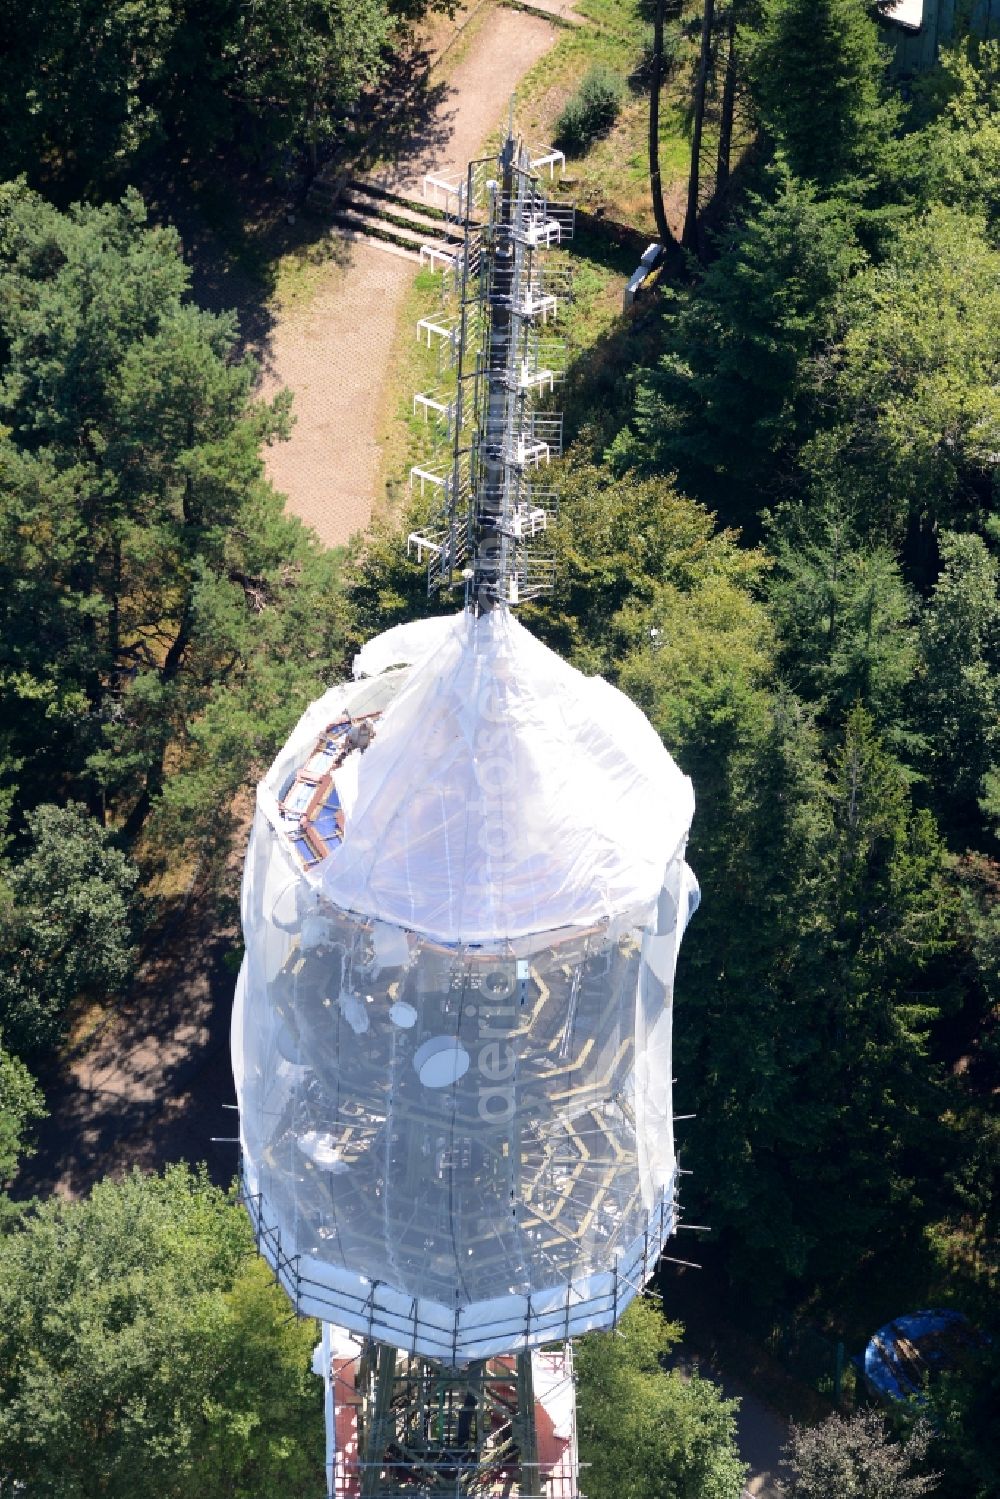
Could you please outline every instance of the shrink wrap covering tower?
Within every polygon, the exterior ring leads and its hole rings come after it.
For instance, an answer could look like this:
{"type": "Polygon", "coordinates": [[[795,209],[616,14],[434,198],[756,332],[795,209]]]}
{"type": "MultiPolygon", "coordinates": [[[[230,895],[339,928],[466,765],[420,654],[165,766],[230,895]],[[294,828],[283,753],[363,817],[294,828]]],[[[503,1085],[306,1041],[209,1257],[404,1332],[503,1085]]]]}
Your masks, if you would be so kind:
{"type": "Polygon", "coordinates": [[[676,952],[699,891],[683,856],[694,805],[692,789],[641,712],[616,689],[567,665],[502,609],[467,609],[381,634],[360,652],[353,682],[333,688],[310,707],[259,787],[242,892],[246,950],[232,1026],[245,1190],[260,1247],[300,1312],[452,1367],[612,1325],[648,1277],[674,1224],[676,1171],[671,1110],[671,1008],[676,952]]]}

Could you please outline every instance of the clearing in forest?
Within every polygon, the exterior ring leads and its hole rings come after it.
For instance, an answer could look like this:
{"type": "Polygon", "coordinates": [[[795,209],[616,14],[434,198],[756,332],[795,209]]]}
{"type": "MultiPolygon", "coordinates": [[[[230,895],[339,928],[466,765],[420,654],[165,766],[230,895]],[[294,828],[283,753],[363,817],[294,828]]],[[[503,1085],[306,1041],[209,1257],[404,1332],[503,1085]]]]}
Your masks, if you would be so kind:
{"type": "MultiPolygon", "coordinates": [[[[268,476],[286,496],[289,509],[309,524],[326,545],[340,545],[369,523],[377,490],[385,380],[400,311],[417,270],[413,261],[366,243],[348,241],[332,234],[335,255],[311,276],[310,295],[278,305],[267,356],[261,393],[268,397],[284,386],[293,391],[296,422],[290,441],[271,447],[266,456],[268,476]]],[[[416,145],[377,173],[400,189],[419,195],[421,175],[432,168],[459,170],[503,119],[511,95],[524,73],[556,42],[556,29],[536,16],[490,6],[473,17],[456,46],[435,120],[418,125],[416,145]]]]}

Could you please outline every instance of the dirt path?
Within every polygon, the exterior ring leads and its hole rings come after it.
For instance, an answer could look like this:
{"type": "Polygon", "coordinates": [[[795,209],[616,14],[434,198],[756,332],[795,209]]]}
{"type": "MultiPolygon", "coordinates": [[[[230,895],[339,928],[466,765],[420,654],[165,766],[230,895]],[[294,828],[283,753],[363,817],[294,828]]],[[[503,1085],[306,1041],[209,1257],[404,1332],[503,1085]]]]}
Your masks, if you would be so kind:
{"type": "Polygon", "coordinates": [[[382,393],[380,375],[389,358],[401,305],[416,273],[412,261],[358,243],[350,247],[347,264],[332,266],[306,308],[279,318],[271,336],[269,362],[262,384],[262,394],[269,397],[284,385],[293,390],[295,422],[290,441],[273,446],[266,455],[267,472],[274,485],[286,495],[288,508],[314,529],[326,545],[339,545],[369,523],[378,471],[377,419],[382,393]]]}
{"type": "Polygon", "coordinates": [[[196,897],[141,968],[124,1003],[107,1015],[92,1039],[56,1071],[42,1077],[49,1115],[38,1131],[38,1152],[25,1162],[15,1184],[15,1196],[80,1196],[105,1175],[118,1176],[135,1166],[148,1171],[180,1159],[208,1162],[214,1179],[227,1186],[236,1170],[236,1150],[212,1137],[235,1135],[235,1115],[223,1108],[235,1100],[228,1048],[234,977],[225,955],[235,947],[235,931],[221,931],[215,903],[196,897]]]}
{"type": "Polygon", "coordinates": [[[463,173],[469,160],[476,158],[488,136],[504,123],[512,95],[524,74],[557,41],[557,29],[537,16],[499,7],[471,24],[476,28],[471,44],[452,70],[437,112],[436,144],[404,154],[396,162],[374,174],[389,186],[418,197],[425,172],[463,173]]]}
{"type": "MultiPolygon", "coordinates": [[[[331,264],[306,307],[278,315],[266,353],[262,393],[268,395],[284,385],[293,391],[296,422],[290,441],[267,451],[267,474],[287,497],[288,509],[311,525],[326,545],[340,545],[369,522],[376,497],[379,450],[377,423],[383,394],[382,381],[402,305],[415,274],[415,263],[373,246],[340,242],[339,263],[331,264]]],[[[424,171],[459,171],[503,120],[510,96],[525,71],[556,41],[557,29],[533,15],[493,7],[471,23],[472,36],[463,55],[462,43],[432,119],[421,124],[423,144],[403,152],[378,175],[393,185],[418,194],[424,171]]]]}
{"type": "MultiPolygon", "coordinates": [[[[674,1367],[685,1373],[697,1368],[700,1374],[717,1384],[726,1398],[739,1398],[740,1404],[737,1419],[737,1444],[741,1458],[749,1465],[749,1473],[742,1499],[781,1499],[779,1480],[782,1448],[788,1438],[788,1422],[768,1406],[743,1383],[724,1372],[712,1358],[685,1350],[674,1362],[674,1367]]],[[[684,1338],[684,1350],[688,1349],[688,1339],[684,1338]]]]}

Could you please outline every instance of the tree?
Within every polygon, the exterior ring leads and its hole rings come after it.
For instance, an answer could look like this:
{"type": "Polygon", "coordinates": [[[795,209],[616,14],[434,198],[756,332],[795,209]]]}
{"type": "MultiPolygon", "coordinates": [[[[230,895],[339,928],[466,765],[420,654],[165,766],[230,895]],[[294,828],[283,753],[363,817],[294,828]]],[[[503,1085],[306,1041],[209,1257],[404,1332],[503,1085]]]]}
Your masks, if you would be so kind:
{"type": "Polygon", "coordinates": [[[1000,567],[980,537],[970,533],[945,532],[940,539],[941,570],[920,621],[920,676],[916,693],[917,714],[926,740],[925,764],[932,804],[941,810],[955,840],[980,832],[978,809],[990,769],[1000,763],[1000,567]]]}
{"type": "Polygon", "coordinates": [[[997,89],[1000,78],[1000,41],[982,41],[969,35],[954,47],[941,49],[934,93],[938,111],[926,126],[903,139],[906,162],[915,181],[918,200],[925,204],[943,203],[995,225],[1000,206],[1000,122],[996,108],[997,89]]]}
{"type": "Polygon", "coordinates": [[[634,652],[620,677],[694,779],[699,801],[688,852],[705,897],[688,935],[677,989],[684,1023],[676,1028],[675,1047],[679,1093],[698,1118],[684,1162],[694,1171],[687,1189],[693,1210],[712,1221],[732,1281],[767,1304],[805,1283],[829,1288],[855,1273],[861,1254],[898,1241],[945,1192],[940,1180],[954,1146],[942,1117],[948,1094],[942,1068],[930,1059],[931,1028],[950,992],[945,964],[954,916],[945,855],[930,815],[912,808],[905,772],[884,749],[863,709],[853,709],[839,744],[826,756],[807,710],[790,695],[771,691],[766,666],[755,674],[702,668],[696,679],[678,668],[668,634],[665,647],[634,652]]]}
{"type": "Polygon", "coordinates": [[[754,610],[748,594],[761,575],[765,562],[759,553],[739,547],[736,533],[718,530],[712,514],[680,493],[671,479],[628,473],[616,479],[604,467],[570,462],[559,471],[559,519],[552,533],[557,576],[551,597],[525,611],[525,618],[549,643],[582,668],[617,677],[631,647],[657,639],[658,648],[680,637],[695,635],[693,673],[708,669],[708,639],[713,632],[720,672],[725,670],[738,649],[744,653],[745,670],[754,671],[759,634],[770,636],[762,610],[754,610]],[[729,651],[729,635],[740,642],[729,651]]]}
{"type": "Polygon", "coordinates": [[[16,1174],[20,1161],[31,1153],[30,1132],[33,1123],[45,1117],[46,1113],[42,1094],[30,1072],[21,1060],[4,1049],[0,1032],[0,1199],[4,1187],[16,1174]]]}
{"type": "Polygon", "coordinates": [[[318,147],[344,131],[350,110],[364,88],[374,83],[383,71],[385,54],[396,29],[391,5],[380,0],[290,0],[270,1],[250,7],[230,5],[227,16],[228,30],[223,46],[231,68],[223,83],[231,98],[241,105],[261,138],[273,147],[295,145],[306,148],[312,169],[316,169],[318,147]]]}
{"type": "Polygon", "coordinates": [[[882,82],[886,64],[875,21],[863,0],[763,0],[759,26],[746,34],[746,46],[753,96],[766,129],[784,154],[793,174],[825,191],[844,187],[850,179],[867,174],[877,165],[896,124],[898,106],[884,98],[882,82]]]}
{"type": "Polygon", "coordinates": [[[865,541],[836,501],[818,495],[809,503],[781,508],[767,529],[775,564],[768,588],[770,611],[781,642],[778,662],[794,690],[820,706],[823,716],[839,728],[852,705],[859,701],[872,713],[881,730],[898,743],[908,742],[906,697],[918,669],[914,622],[916,608],[893,552],[883,544],[865,541]]]}
{"type": "Polygon", "coordinates": [[[715,0],[703,0],[703,9],[698,66],[696,72],[692,104],[692,138],[685,219],[682,240],[685,247],[697,251],[698,243],[701,154],[708,82],[713,46],[715,0]]]}
{"type": "Polygon", "coordinates": [[[927,1453],[928,1432],[919,1426],[904,1445],[890,1437],[882,1417],[863,1411],[846,1420],[835,1413],[815,1428],[794,1427],[785,1455],[793,1477],[783,1490],[790,1499],[881,1499],[915,1499],[937,1489],[937,1476],[917,1473],[927,1453]]]}
{"type": "Polygon", "coordinates": [[[29,0],[24,4],[4,6],[4,44],[6,64],[0,79],[0,178],[27,173],[34,182],[59,181],[81,191],[114,177],[149,143],[161,137],[163,96],[169,79],[169,54],[183,9],[164,0],[67,0],[54,11],[41,0],[29,0]]]}
{"type": "MultiPolygon", "coordinates": [[[[994,1321],[990,1342],[969,1358],[962,1369],[943,1370],[928,1387],[926,1399],[931,1430],[931,1459],[942,1472],[941,1499],[995,1499],[1000,1490],[1000,1341],[994,1321]]],[[[997,1129],[994,1112],[986,1128],[992,1123],[995,1153],[997,1129]]]]}
{"type": "Polygon", "coordinates": [[[0,177],[25,174],[33,186],[53,187],[64,198],[126,182],[153,148],[176,147],[178,156],[203,158],[232,143],[271,167],[285,151],[306,152],[315,166],[317,149],[331,138],[342,137],[361,92],[379,79],[403,24],[422,13],[426,6],[385,0],[302,0],[246,6],[227,0],[201,4],[147,0],[66,0],[53,15],[40,0],[4,7],[5,68],[0,81],[0,177]]]}
{"type": "Polygon", "coordinates": [[[659,111],[663,72],[663,53],[666,0],[655,0],[652,60],[651,61],[648,145],[651,197],[654,217],[660,244],[666,246],[674,242],[666,218],[659,157],[659,111]]]}
{"type": "Polygon", "coordinates": [[[0,1022],[20,1054],[31,1055],[50,1047],[61,1035],[71,1003],[86,992],[102,1000],[121,991],[130,976],[134,960],[132,899],[139,874],[133,864],[110,843],[108,835],[77,802],[63,808],[44,804],[27,815],[27,853],[7,871],[0,913],[0,1022]]]}
{"type": "Polygon", "coordinates": [[[807,1168],[808,1191],[802,1213],[818,1236],[811,1262],[817,1276],[834,1276],[850,1255],[900,1235],[930,1196],[950,1148],[941,1120],[947,1095],[942,1069],[931,1058],[930,1032],[950,996],[950,975],[945,964],[935,973],[935,964],[952,952],[956,901],[949,888],[947,856],[931,814],[913,807],[906,773],[888,751],[869,714],[858,705],[847,715],[842,742],[831,757],[828,785],[830,823],[816,898],[817,945],[801,976],[811,997],[820,1044],[812,1086],[826,1116],[815,1158],[807,1168]],[[837,1246],[820,1228],[837,1216],[837,1246]]]}
{"type": "Polygon", "coordinates": [[[590,1333],[575,1344],[580,1460],[589,1465],[588,1484],[591,1499],[740,1499],[746,1474],[735,1445],[735,1413],[738,1402],[724,1399],[711,1381],[664,1370],[663,1360],[680,1335],[680,1328],[665,1322],[659,1309],[641,1298],[631,1304],[615,1334],[590,1333]]]}
{"type": "Polygon", "coordinates": [[[840,292],[860,259],[850,210],[836,202],[819,202],[813,189],[779,173],[768,196],[751,198],[745,221],[731,229],[717,259],[709,266],[699,286],[683,298],[664,330],[665,351],[657,366],[638,375],[633,423],[613,444],[610,457],[618,471],[634,467],[648,474],[677,471],[682,488],[721,513],[723,520],[744,523],[792,482],[798,445],[814,430],[817,374],[811,359],[835,332],[840,292]]]}
{"type": "Polygon", "coordinates": [[[723,84],[720,111],[716,174],[716,192],[721,195],[727,190],[730,177],[732,140],[736,109],[738,73],[737,32],[738,16],[738,0],[730,0],[725,29],[725,47],[722,69],[723,84]]]}
{"type": "Polygon", "coordinates": [[[146,1492],[168,1499],[310,1499],[322,1488],[322,1388],[309,1369],[316,1324],[295,1320],[263,1263],[255,1257],[248,1223],[242,1211],[202,1175],[174,1165],[162,1177],[133,1174],[120,1183],[101,1182],[85,1202],[48,1201],[0,1241],[0,1486],[41,1499],[131,1499],[146,1492]]]}
{"type": "Polygon", "coordinates": [[[0,435],[0,691],[8,761],[15,762],[23,806],[41,801],[55,778],[134,841],[163,794],[170,764],[170,798],[179,816],[160,824],[160,833],[208,835],[227,820],[233,792],[268,758],[339,657],[342,617],[336,559],[290,516],[263,477],[260,447],[288,430],[288,399],[254,402],[255,365],[236,356],[234,319],[202,312],[183,300],[189,277],[173,230],[145,229],[145,210],[133,193],[119,207],[76,207],[63,216],[33,195],[12,188],[0,204],[0,417],[8,426],[0,435]]]}
{"type": "Polygon", "coordinates": [[[803,463],[817,484],[853,510],[865,530],[897,545],[910,534],[944,525],[980,525],[992,509],[995,457],[1000,448],[1000,256],[979,223],[956,211],[938,207],[900,229],[887,260],[855,275],[844,298],[840,336],[817,362],[818,397],[831,415],[829,426],[819,430],[803,452],[803,463]]]}

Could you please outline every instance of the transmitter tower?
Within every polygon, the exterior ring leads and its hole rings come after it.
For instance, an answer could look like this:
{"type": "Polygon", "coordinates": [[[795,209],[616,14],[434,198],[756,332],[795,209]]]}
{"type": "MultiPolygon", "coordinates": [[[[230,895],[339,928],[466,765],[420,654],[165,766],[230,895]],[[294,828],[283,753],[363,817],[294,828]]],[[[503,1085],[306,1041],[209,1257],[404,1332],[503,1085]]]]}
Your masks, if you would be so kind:
{"type": "Polygon", "coordinates": [[[544,545],[555,508],[545,471],[561,450],[561,417],[548,406],[566,365],[556,330],[567,277],[544,256],[572,235],[573,210],[547,200],[535,156],[510,134],[496,156],[472,163],[456,197],[465,228],[461,251],[441,263],[445,307],[417,330],[441,354],[441,384],[415,398],[431,429],[432,457],[413,468],[410,482],[433,495],[433,516],[409,537],[435,592],[458,594],[459,610],[384,632],[358,653],[352,682],[339,684],[310,706],[259,787],[243,882],[244,958],[233,1016],[233,1058],[240,1108],[243,1192],[259,1246],[296,1309],[324,1325],[316,1366],[327,1384],[327,1490],[343,1499],[393,1499],[404,1494],[575,1499],[578,1487],[571,1354],[574,1335],[612,1326],[649,1278],[676,1221],[676,1171],[671,1104],[671,1010],[676,953],[699,891],[684,857],[694,792],[641,712],[612,686],[575,671],[517,623],[511,608],[551,586],[553,565],[544,545]]]}

